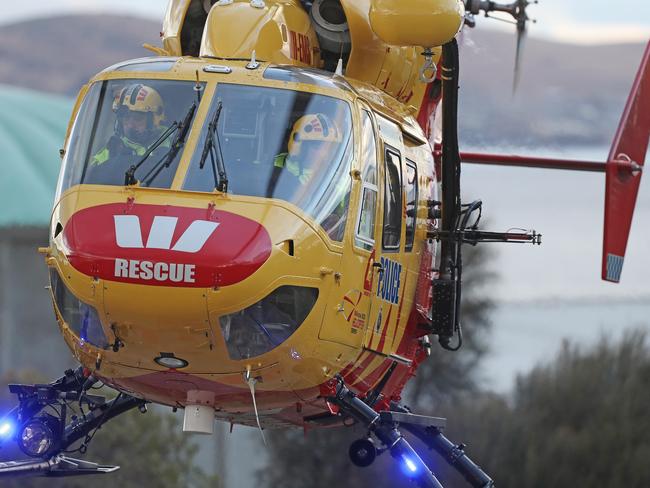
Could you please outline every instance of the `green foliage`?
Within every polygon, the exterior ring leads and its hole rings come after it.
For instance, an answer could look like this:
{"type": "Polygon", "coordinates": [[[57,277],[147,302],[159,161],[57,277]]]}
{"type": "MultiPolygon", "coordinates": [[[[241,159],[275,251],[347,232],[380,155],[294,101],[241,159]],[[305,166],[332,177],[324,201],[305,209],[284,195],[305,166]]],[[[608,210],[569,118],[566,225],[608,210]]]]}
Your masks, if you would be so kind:
{"type": "Polygon", "coordinates": [[[410,380],[405,391],[405,397],[414,412],[439,416],[439,409],[447,403],[453,403],[456,396],[476,389],[476,369],[488,349],[487,344],[491,328],[490,313],[494,304],[489,294],[484,291],[484,286],[494,282],[496,275],[484,266],[490,257],[490,252],[484,247],[469,248],[465,246],[463,255],[464,263],[461,314],[461,322],[464,338],[463,346],[459,352],[447,351],[438,346],[436,338],[432,337],[432,355],[418,369],[414,378],[410,380]]]}
{"type": "Polygon", "coordinates": [[[350,428],[334,428],[316,429],[305,434],[299,429],[273,431],[267,437],[269,444],[269,464],[258,472],[259,486],[290,488],[372,487],[377,488],[394,488],[404,482],[404,478],[395,467],[394,462],[387,452],[380,456],[369,468],[358,468],[349,461],[348,448],[353,441],[365,437],[366,431],[358,427],[350,428]]]}
{"type": "MultiPolygon", "coordinates": [[[[137,410],[126,413],[108,422],[98,431],[84,456],[74,452],[69,455],[101,464],[118,465],[122,468],[114,474],[97,476],[56,480],[35,478],[25,478],[12,481],[3,481],[1,486],[9,488],[41,488],[57,486],[68,488],[87,488],[90,484],[94,488],[114,487],[127,488],[145,487],[168,488],[188,487],[197,488],[216,488],[220,487],[218,478],[208,476],[203,470],[193,464],[193,459],[199,449],[187,435],[182,434],[177,418],[168,413],[151,409],[144,415],[137,410]]],[[[6,382],[0,382],[0,387],[3,394],[1,398],[0,411],[7,411],[15,400],[6,394],[6,382]]],[[[17,454],[16,450],[9,451],[5,448],[0,453],[1,459],[7,459],[10,453],[17,454]]]]}
{"type": "Polygon", "coordinates": [[[616,345],[603,338],[597,346],[585,352],[565,342],[555,361],[539,367],[519,378],[512,400],[492,395],[483,395],[480,399],[470,398],[456,406],[450,431],[456,436],[472,440],[471,451],[481,461],[500,487],[539,488],[551,486],[555,488],[574,487],[589,488],[650,487],[650,418],[647,413],[650,403],[650,348],[645,332],[631,331],[616,345]]]}

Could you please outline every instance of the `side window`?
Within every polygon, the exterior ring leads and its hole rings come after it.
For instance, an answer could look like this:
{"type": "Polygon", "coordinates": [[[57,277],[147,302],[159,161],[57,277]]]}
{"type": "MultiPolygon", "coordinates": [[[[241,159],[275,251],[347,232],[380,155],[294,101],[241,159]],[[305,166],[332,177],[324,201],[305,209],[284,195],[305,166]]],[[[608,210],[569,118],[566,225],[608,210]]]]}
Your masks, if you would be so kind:
{"type": "Polygon", "coordinates": [[[412,251],[414,242],[416,221],[417,217],[418,190],[417,169],[416,164],[408,159],[406,162],[406,177],[405,181],[406,201],[406,223],[405,250],[408,252],[412,251]]]}
{"type": "Polygon", "coordinates": [[[399,155],[395,150],[387,149],[385,153],[385,183],[384,206],[383,239],[383,248],[386,250],[399,250],[402,216],[402,196],[401,173],[401,160],[399,155]]]}
{"type": "Polygon", "coordinates": [[[377,173],[376,141],[370,116],[367,112],[363,111],[362,120],[362,142],[363,146],[362,155],[362,163],[363,167],[362,176],[362,192],[361,203],[357,222],[355,238],[355,245],[366,250],[370,250],[374,247],[375,222],[378,196],[377,173]]]}
{"type": "Polygon", "coordinates": [[[142,187],[171,188],[182,153],[182,143],[172,149],[172,143],[179,133],[179,125],[182,121],[195,119],[196,103],[195,83],[190,81],[155,79],[125,79],[98,81],[90,88],[70,135],[69,149],[63,163],[63,173],[59,193],[74,185],[83,184],[124,186],[128,172],[130,180],[137,180],[142,187]]]}
{"type": "Polygon", "coordinates": [[[98,115],[96,108],[105,95],[106,88],[106,84],[101,82],[93,83],[85,96],[85,98],[81,105],[71,133],[76,136],[70,138],[70,142],[68,147],[63,165],[64,169],[61,175],[58,186],[56,200],[58,201],[60,194],[65,190],[73,186],[82,180],[85,169],[85,165],[81,164],[73,164],[72,161],[86,161],[90,156],[90,143],[94,136],[97,127],[98,115]]]}

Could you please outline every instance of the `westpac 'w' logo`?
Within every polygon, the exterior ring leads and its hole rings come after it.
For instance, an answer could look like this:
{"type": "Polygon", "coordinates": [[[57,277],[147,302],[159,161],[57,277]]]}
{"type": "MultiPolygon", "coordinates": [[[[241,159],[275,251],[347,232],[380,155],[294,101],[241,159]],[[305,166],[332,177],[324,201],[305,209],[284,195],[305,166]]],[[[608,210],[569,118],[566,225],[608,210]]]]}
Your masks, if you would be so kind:
{"type": "Polygon", "coordinates": [[[115,215],[114,220],[117,245],[122,248],[140,248],[169,250],[190,253],[198,253],[219,225],[219,223],[201,220],[194,220],[172,247],[172,240],[177,225],[178,217],[155,216],[145,246],[143,242],[142,233],[139,217],[134,215],[115,215]]]}

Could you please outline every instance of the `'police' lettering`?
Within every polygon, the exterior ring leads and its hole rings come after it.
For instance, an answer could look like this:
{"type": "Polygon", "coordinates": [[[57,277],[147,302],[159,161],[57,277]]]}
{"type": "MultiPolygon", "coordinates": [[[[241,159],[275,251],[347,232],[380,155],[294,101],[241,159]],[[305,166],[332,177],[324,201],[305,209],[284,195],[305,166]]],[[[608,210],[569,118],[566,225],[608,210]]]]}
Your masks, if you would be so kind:
{"type": "Polygon", "coordinates": [[[382,257],[380,260],[382,272],[379,277],[377,287],[377,296],[386,301],[394,304],[398,304],[399,298],[399,292],[401,285],[401,276],[402,266],[401,264],[382,257]]]}
{"type": "Polygon", "coordinates": [[[194,283],[195,279],[196,265],[171,263],[132,260],[120,259],[115,260],[115,268],[114,276],[117,278],[126,278],[147,281],[153,280],[162,282],[169,281],[176,283],[194,283]]]}

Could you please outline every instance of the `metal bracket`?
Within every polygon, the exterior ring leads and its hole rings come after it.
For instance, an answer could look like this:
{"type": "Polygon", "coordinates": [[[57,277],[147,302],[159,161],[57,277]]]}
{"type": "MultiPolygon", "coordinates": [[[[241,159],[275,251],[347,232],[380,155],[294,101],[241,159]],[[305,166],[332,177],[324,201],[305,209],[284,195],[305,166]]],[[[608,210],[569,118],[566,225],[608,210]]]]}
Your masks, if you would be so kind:
{"type": "Polygon", "coordinates": [[[433,61],[433,52],[430,48],[426,48],[422,54],[425,58],[425,62],[420,71],[420,81],[427,84],[432,82],[436,79],[437,75],[437,65],[433,61]],[[431,76],[426,75],[431,70],[431,76]]]}
{"type": "Polygon", "coordinates": [[[111,472],[118,468],[78,463],[60,455],[76,442],[83,441],[78,451],[83,453],[87,445],[92,439],[95,431],[108,421],[131,409],[143,406],[145,401],[120,393],[116,398],[109,401],[101,396],[86,393],[97,381],[88,371],[80,367],[76,370],[67,370],[64,376],[48,384],[15,384],[9,385],[10,392],[17,395],[19,403],[5,418],[10,419],[17,425],[38,424],[43,430],[45,444],[40,444],[35,447],[21,443],[21,432],[16,432],[10,437],[26,454],[40,460],[27,463],[21,461],[0,464],[0,477],[14,476],[18,473],[25,475],[40,475],[44,473],[48,476],[67,476],[72,471],[76,474],[87,474],[99,472],[111,472]],[[71,403],[76,405],[75,410],[82,414],[69,416],[71,403]]]}
{"type": "Polygon", "coordinates": [[[613,162],[618,165],[619,169],[630,172],[633,176],[643,171],[643,167],[636,162],[631,159],[627,154],[621,153],[616,158],[613,162]]]}
{"type": "Polygon", "coordinates": [[[382,411],[380,414],[381,420],[385,422],[391,422],[403,424],[410,424],[425,427],[434,427],[441,430],[445,428],[447,423],[445,418],[426,416],[403,412],[387,411],[382,411]]]}

